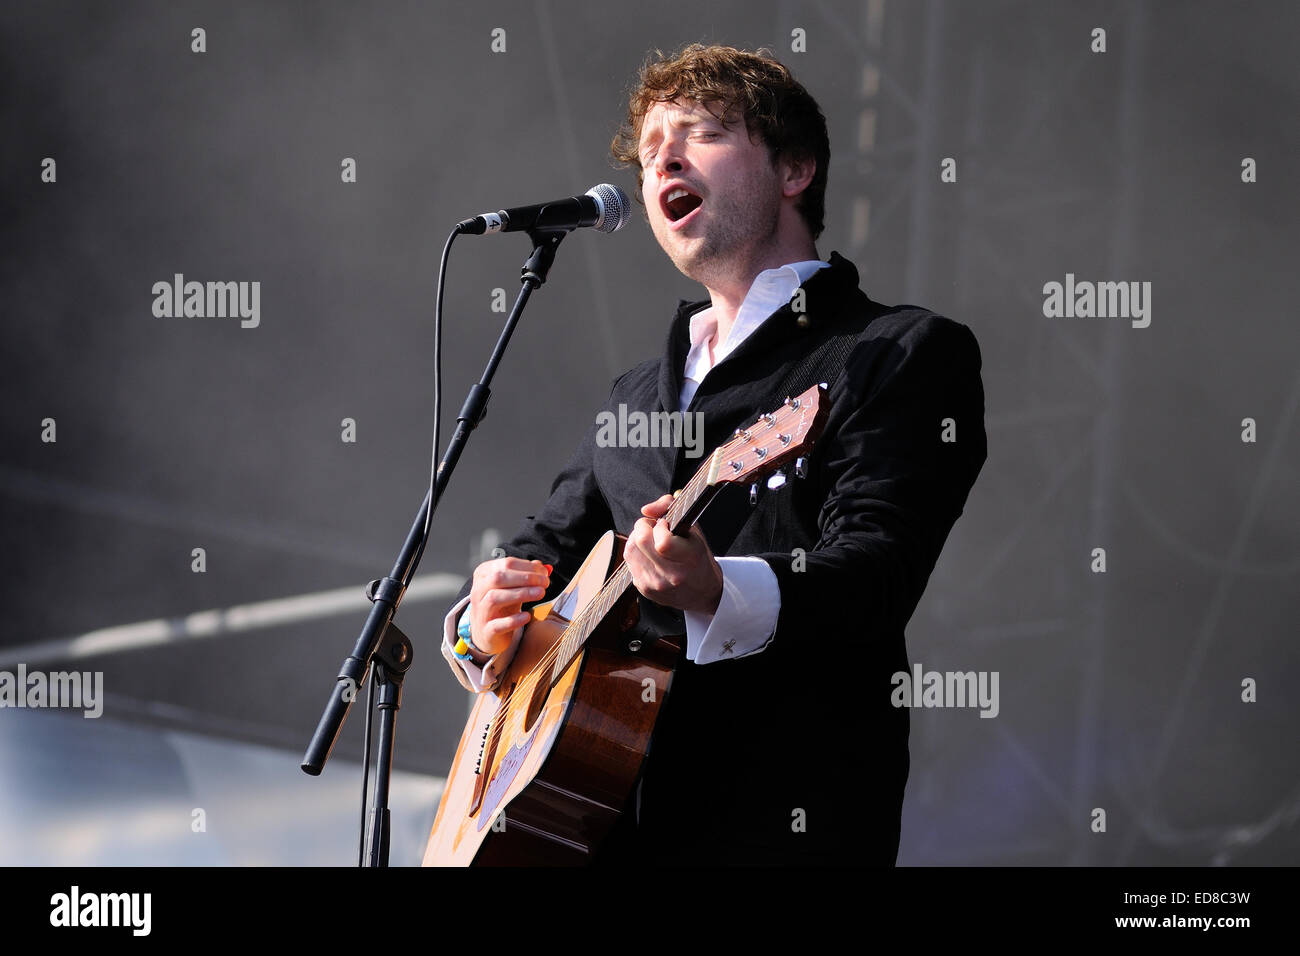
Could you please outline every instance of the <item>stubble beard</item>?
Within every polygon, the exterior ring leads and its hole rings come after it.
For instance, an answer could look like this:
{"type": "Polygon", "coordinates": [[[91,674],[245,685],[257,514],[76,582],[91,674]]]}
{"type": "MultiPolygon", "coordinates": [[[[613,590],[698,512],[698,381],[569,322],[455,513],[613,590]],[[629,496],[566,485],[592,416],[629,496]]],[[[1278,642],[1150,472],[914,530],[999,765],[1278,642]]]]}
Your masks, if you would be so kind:
{"type": "Polygon", "coordinates": [[[739,199],[715,196],[710,198],[709,219],[704,232],[687,248],[672,245],[678,238],[669,231],[660,245],[674,264],[684,275],[710,288],[715,288],[750,270],[750,262],[775,239],[780,206],[775,200],[766,208],[760,209],[739,199]]]}

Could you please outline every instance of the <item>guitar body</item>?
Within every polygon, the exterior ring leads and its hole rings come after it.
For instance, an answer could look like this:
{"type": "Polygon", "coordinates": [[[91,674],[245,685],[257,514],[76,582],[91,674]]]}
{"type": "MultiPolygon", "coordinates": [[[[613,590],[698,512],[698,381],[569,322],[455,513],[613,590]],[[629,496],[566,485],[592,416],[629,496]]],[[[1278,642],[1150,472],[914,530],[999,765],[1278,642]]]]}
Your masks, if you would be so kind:
{"type": "Polygon", "coordinates": [[[580,865],[589,863],[600,842],[616,823],[641,771],[655,723],[669,690],[680,646],[680,637],[653,637],[638,628],[637,593],[630,589],[609,608],[574,659],[552,687],[549,657],[571,620],[594,600],[608,577],[619,567],[625,539],[611,531],[602,537],[564,591],[551,602],[535,607],[515,656],[496,691],[478,695],[448,775],[424,857],[424,865],[580,865]]]}

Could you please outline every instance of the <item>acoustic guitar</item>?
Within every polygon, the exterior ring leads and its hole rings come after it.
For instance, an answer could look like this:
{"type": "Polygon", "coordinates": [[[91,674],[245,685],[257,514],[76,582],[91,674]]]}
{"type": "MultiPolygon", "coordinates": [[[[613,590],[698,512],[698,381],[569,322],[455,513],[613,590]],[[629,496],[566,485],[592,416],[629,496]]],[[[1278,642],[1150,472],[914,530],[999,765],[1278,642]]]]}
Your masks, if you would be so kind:
{"type": "MultiPolygon", "coordinates": [[[[610,530],[597,542],[565,589],[554,600],[534,606],[514,657],[495,690],[478,695],[455,754],[425,852],[424,865],[579,865],[589,863],[603,840],[617,822],[641,772],[658,716],[670,690],[683,635],[664,635],[641,618],[638,596],[622,558],[626,538],[610,530]]],[[[804,456],[825,425],[825,386],[814,386],[736,433],[709,456],[674,501],[665,517],[674,533],[686,533],[724,484],[757,482],[796,459],[795,474],[802,477],[804,456]]]]}

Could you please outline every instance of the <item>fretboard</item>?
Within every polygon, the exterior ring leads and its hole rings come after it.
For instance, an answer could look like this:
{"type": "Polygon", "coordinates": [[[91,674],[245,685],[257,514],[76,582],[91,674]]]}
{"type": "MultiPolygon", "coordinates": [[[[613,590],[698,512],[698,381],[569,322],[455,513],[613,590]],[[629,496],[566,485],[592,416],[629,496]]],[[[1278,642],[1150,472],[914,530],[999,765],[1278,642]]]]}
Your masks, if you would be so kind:
{"type": "MultiPolygon", "coordinates": [[[[598,625],[632,585],[632,578],[625,564],[620,564],[616,571],[607,579],[599,592],[569,624],[557,648],[550,681],[552,687],[567,669],[598,625]]],[[[718,489],[711,482],[720,459],[721,449],[708,458],[686,486],[678,493],[665,516],[670,528],[675,532],[679,529],[689,530],[718,489]]]]}

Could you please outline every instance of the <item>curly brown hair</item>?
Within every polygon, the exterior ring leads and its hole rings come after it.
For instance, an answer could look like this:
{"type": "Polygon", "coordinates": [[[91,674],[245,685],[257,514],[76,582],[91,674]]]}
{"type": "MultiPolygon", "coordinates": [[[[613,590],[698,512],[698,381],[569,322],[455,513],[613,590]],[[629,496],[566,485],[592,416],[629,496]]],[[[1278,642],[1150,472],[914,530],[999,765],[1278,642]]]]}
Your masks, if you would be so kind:
{"type": "Polygon", "coordinates": [[[721,120],[742,114],[751,138],[756,132],[767,147],[774,167],[780,158],[812,159],[816,166],[813,180],[801,195],[798,208],[815,240],[823,230],[830,149],[825,118],[818,104],[783,64],[775,60],[770,50],[744,51],[728,46],[708,46],[694,43],[669,56],[656,49],[640,68],[636,86],[629,95],[627,116],[611,142],[611,154],[619,164],[636,167],[639,188],[643,178],[638,148],[644,116],[657,103],[682,99],[701,104],[721,120]]]}

